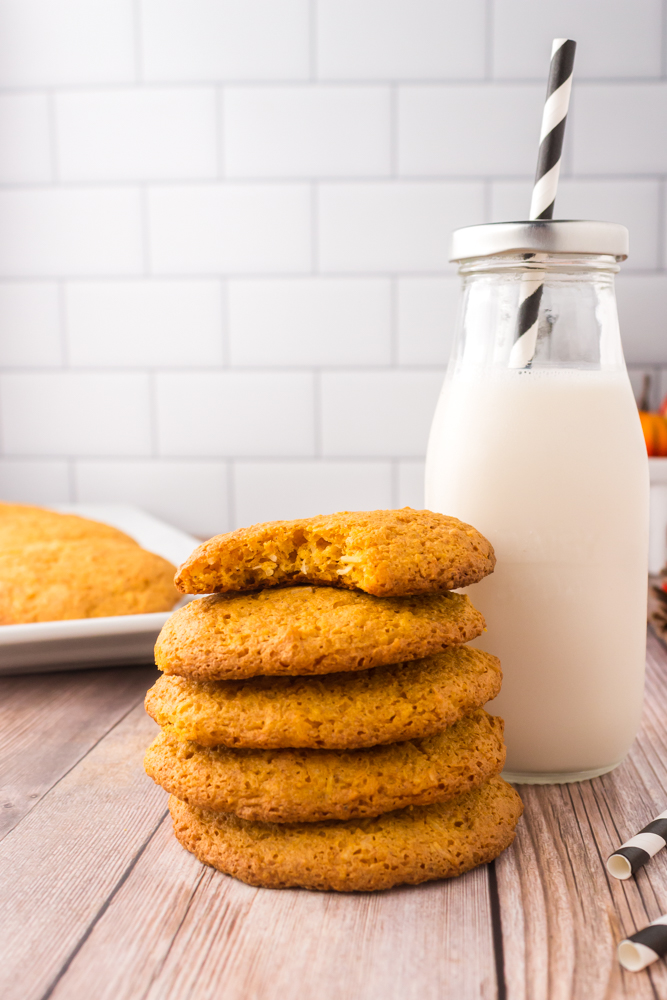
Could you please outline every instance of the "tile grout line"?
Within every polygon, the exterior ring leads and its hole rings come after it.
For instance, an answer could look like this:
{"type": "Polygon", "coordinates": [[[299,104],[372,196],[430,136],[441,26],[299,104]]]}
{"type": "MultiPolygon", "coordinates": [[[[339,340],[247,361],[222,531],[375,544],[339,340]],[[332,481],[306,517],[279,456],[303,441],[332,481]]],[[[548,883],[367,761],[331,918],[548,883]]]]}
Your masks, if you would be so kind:
{"type": "Polygon", "coordinates": [[[390,178],[395,180],[399,178],[399,90],[397,84],[392,81],[389,88],[389,110],[390,114],[389,127],[389,142],[390,146],[389,150],[390,178]]]}
{"type": "Polygon", "coordinates": [[[320,460],[323,458],[323,429],[322,396],[321,371],[317,369],[313,371],[313,453],[311,461],[315,459],[320,460]]]}
{"type": "Polygon", "coordinates": [[[221,340],[222,368],[226,370],[231,368],[232,364],[232,354],[230,301],[229,278],[225,276],[220,279],[221,319],[221,328],[220,332],[221,340]]]}
{"type": "Polygon", "coordinates": [[[141,13],[141,0],[133,0],[132,19],[134,68],[136,85],[140,86],[144,83],[143,64],[143,35],[141,13]]]}
{"type": "Polygon", "coordinates": [[[220,85],[215,87],[215,135],[217,167],[217,176],[219,181],[224,181],[226,178],[226,171],[225,152],[226,148],[225,137],[225,90],[224,86],[220,85]]]}
{"type": "Polygon", "coordinates": [[[493,81],[494,68],[493,61],[494,21],[494,17],[493,0],[485,0],[485,9],[484,13],[485,19],[484,44],[484,78],[487,83],[493,81]]]}
{"type": "Polygon", "coordinates": [[[227,493],[228,515],[228,530],[235,530],[237,526],[236,513],[236,506],[235,487],[236,483],[235,468],[235,460],[229,459],[226,464],[227,470],[227,493]]]}
{"type": "Polygon", "coordinates": [[[140,276],[146,279],[152,277],[151,246],[150,232],[151,228],[150,223],[149,189],[147,183],[141,183],[138,188],[139,192],[139,210],[141,233],[141,255],[143,274],[140,276]]]}
{"type": "Polygon", "coordinates": [[[667,265],[665,242],[665,227],[667,224],[667,212],[666,183],[664,177],[658,184],[658,210],[657,214],[658,222],[657,245],[657,262],[660,270],[664,270],[667,265]]]}
{"type": "Polygon", "coordinates": [[[6,454],[6,446],[4,428],[4,415],[2,405],[2,390],[1,379],[2,369],[0,369],[0,455],[4,460],[8,457],[6,454]]]}
{"type": "MultiPolygon", "coordinates": [[[[195,456],[182,454],[166,455],[158,455],[157,459],[165,464],[174,463],[210,464],[208,463],[224,464],[231,461],[237,464],[311,464],[315,457],[311,454],[302,454],[288,455],[281,453],[236,456],[209,454],[195,456]]],[[[52,455],[38,455],[4,456],[20,464],[26,462],[66,462],[70,460],[74,462],[98,462],[102,464],[124,463],[135,464],[153,461],[152,455],[147,454],[138,456],[125,454],[100,456],[95,454],[69,455],[64,454],[52,455]]],[[[317,464],[321,466],[344,463],[359,465],[370,463],[386,464],[394,461],[424,462],[425,452],[417,454],[402,453],[396,456],[376,453],[354,454],[342,453],[332,455],[324,455],[317,457],[317,464]]]]}
{"type": "Polygon", "coordinates": [[[156,374],[153,370],[148,373],[148,388],[149,422],[150,458],[156,459],[160,457],[159,446],[160,441],[159,428],[159,422],[157,398],[156,374]]]}
{"type": "Polygon", "coordinates": [[[492,178],[486,178],[484,182],[483,202],[484,208],[483,207],[485,222],[489,223],[493,221],[493,186],[494,182],[492,178]]]}
{"type": "MultiPolygon", "coordinates": [[[[399,361],[399,319],[398,312],[399,290],[399,277],[393,274],[389,279],[390,284],[389,288],[390,292],[390,366],[393,368],[399,368],[403,369],[399,361]]],[[[361,367],[355,366],[355,371],[359,371],[361,367]]]]}
{"type": "Polygon", "coordinates": [[[68,503],[76,503],[78,498],[77,481],[77,471],[76,460],[73,456],[66,459],[68,491],[68,503]]]}
{"type": "Polygon", "coordinates": [[[317,0],[309,0],[308,13],[308,45],[309,51],[308,55],[309,71],[309,83],[317,82],[318,76],[318,47],[317,43],[318,35],[317,4],[317,0]]]}
{"type": "MultiPolygon", "coordinates": [[[[277,193],[287,188],[308,188],[311,184],[326,185],[333,188],[360,185],[379,187],[389,187],[398,182],[412,186],[420,183],[426,189],[480,185],[489,177],[500,183],[532,182],[533,176],[528,170],[521,172],[514,171],[491,174],[485,171],[470,173],[434,171],[430,169],[422,172],[402,172],[394,177],[386,173],[361,174],[357,173],[315,175],[311,173],[289,176],[270,173],[253,176],[239,176],[174,178],[157,176],[139,179],[118,178],[71,180],[60,179],[56,182],[34,181],[0,181],[0,191],[3,195],[68,191],[81,193],[98,192],[133,192],[143,186],[157,190],[177,188],[177,193],[220,185],[223,189],[272,187],[277,193]]],[[[612,171],[606,172],[569,169],[565,179],[574,183],[595,183],[639,184],[662,180],[666,173],[658,169],[642,171],[612,171]]],[[[569,115],[574,115],[576,102],[574,96],[569,115]]],[[[293,267],[282,272],[288,276],[296,271],[293,267]]],[[[118,272],[123,276],[132,277],[135,272],[118,272]]],[[[20,279],[22,274],[8,275],[20,279]]],[[[85,274],[74,277],[91,277],[85,274]]]]}
{"type": "Polygon", "coordinates": [[[310,196],[309,200],[310,216],[310,244],[311,266],[311,276],[315,276],[319,274],[320,255],[319,250],[319,187],[317,182],[310,183],[310,196]]]}
{"type": "Polygon", "coordinates": [[[48,136],[51,182],[47,187],[54,187],[58,185],[59,181],[59,172],[58,138],[56,104],[56,98],[53,90],[49,90],[46,95],[47,105],[48,127],[48,136]]]}
{"type": "Polygon", "coordinates": [[[400,470],[399,459],[393,458],[390,464],[391,488],[392,505],[396,510],[400,505],[400,470]]]}
{"type": "Polygon", "coordinates": [[[61,359],[61,369],[70,370],[70,359],[66,292],[67,284],[66,280],[60,279],[56,282],[58,322],[61,359]]]}
{"type": "MultiPolygon", "coordinates": [[[[485,68],[478,76],[442,76],[387,73],[374,76],[351,76],[325,77],[321,76],[311,77],[309,70],[305,76],[291,77],[224,76],[217,73],[197,78],[149,79],[143,78],[140,86],[159,91],[178,89],[187,90],[205,89],[220,84],[227,86],[274,90],[282,88],[310,88],[315,82],[323,88],[338,89],[352,86],[364,89],[386,86],[393,81],[406,85],[449,88],[470,88],[485,85],[492,87],[526,87],[545,86],[546,80],[544,73],[532,76],[487,76],[488,72],[496,73],[491,58],[490,69],[486,69],[487,57],[484,53],[485,68]]],[[[63,82],[52,84],[38,83],[0,86],[0,96],[6,97],[41,94],[51,89],[58,93],[105,92],[125,90],[138,84],[135,80],[118,79],[110,82],[97,80],[90,82],[63,82]]],[[[595,75],[578,77],[578,85],[615,87],[645,85],[659,86],[663,81],[662,68],[658,73],[645,75],[595,75]]]]}

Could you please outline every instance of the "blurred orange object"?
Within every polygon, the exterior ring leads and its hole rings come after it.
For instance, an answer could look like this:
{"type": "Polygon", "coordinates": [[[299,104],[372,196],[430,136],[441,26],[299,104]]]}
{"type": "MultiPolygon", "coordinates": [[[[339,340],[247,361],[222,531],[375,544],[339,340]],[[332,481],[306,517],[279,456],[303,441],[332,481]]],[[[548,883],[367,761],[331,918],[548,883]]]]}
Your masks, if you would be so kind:
{"type": "Polygon", "coordinates": [[[648,373],[643,376],[642,390],[638,402],[639,415],[649,457],[667,457],[667,396],[658,413],[650,411],[650,399],[651,377],[648,373]]]}
{"type": "Polygon", "coordinates": [[[640,410],[639,415],[646,444],[648,455],[651,457],[667,457],[667,419],[658,413],[644,411],[640,410]]]}

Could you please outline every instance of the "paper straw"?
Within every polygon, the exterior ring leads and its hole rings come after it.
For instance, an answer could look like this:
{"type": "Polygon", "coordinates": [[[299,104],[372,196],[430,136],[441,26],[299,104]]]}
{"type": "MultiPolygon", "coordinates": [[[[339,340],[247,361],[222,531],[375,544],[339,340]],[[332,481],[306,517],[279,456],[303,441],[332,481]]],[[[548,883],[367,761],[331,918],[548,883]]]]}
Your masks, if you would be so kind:
{"type": "MultiPolygon", "coordinates": [[[[531,220],[552,219],[559,177],[564,134],[571,90],[576,42],[568,39],[554,39],[553,43],[546,99],[543,114],[536,173],[529,216],[531,220]]],[[[535,352],[538,329],[539,310],[543,291],[544,272],[539,271],[521,281],[517,328],[518,338],[513,346],[509,361],[509,368],[523,368],[530,364],[535,352]]],[[[532,259],[537,255],[531,254],[526,259],[532,259]]]]}
{"type": "Polygon", "coordinates": [[[635,873],[643,866],[657,853],[667,845],[667,810],[660,814],[637,834],[626,842],[607,859],[607,869],[615,878],[625,880],[635,873]]]}
{"type": "Polygon", "coordinates": [[[553,43],[547,93],[543,115],[537,166],[529,218],[533,220],[553,218],[554,207],[559,177],[565,127],[570,98],[576,42],[568,39],[555,39],[553,43]]]}
{"type": "Polygon", "coordinates": [[[626,969],[633,972],[640,971],[667,953],[667,914],[660,917],[647,926],[619,944],[617,952],[619,962],[626,969]]]}

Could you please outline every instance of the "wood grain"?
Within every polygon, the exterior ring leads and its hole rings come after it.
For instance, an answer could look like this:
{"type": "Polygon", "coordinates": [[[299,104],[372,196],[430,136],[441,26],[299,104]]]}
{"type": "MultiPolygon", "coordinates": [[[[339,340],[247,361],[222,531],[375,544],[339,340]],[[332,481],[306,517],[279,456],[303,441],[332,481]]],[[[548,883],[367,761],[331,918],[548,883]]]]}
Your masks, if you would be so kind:
{"type": "Polygon", "coordinates": [[[526,807],[515,844],[496,862],[503,937],[504,963],[508,1000],[605,1000],[612,997],[652,998],[667,997],[667,968],[660,962],[641,974],[623,972],[616,959],[616,944],[667,910],[667,852],[657,856],[634,878],[622,883],[608,875],[604,863],[610,853],[667,806],[667,758],[664,735],[667,714],[666,655],[655,638],[650,636],[647,663],[647,691],[642,730],[626,762],[610,774],[591,781],[561,786],[517,786],[526,807]]]}
{"type": "Polygon", "coordinates": [[[0,995],[5,1000],[224,1000],[576,1000],[667,999],[667,966],[661,961],[640,974],[623,973],[615,958],[616,942],[667,910],[667,851],[660,853],[629,882],[609,878],[603,863],[609,853],[667,805],[667,651],[654,637],[649,637],[647,691],[642,731],[627,761],[610,775],[572,786],[520,786],[526,809],[515,844],[490,868],[481,868],[460,879],[375,894],[343,894],[253,889],[201,865],[175,842],[165,812],[165,795],[144,777],[140,760],[155,728],[139,706],[127,712],[133,681],[110,684],[110,673],[62,675],[61,687],[49,688],[56,674],[43,676],[44,689],[23,687],[29,679],[16,679],[0,715],[11,722],[15,745],[34,753],[34,768],[11,762],[18,798],[37,784],[41,796],[0,844],[0,877],[5,883],[0,908],[0,995]],[[40,726],[47,735],[39,753],[40,726]]]}
{"type": "MultiPolygon", "coordinates": [[[[143,774],[142,751],[157,729],[139,704],[63,778],[0,843],[0,952],[0,997],[41,998],[51,987],[135,862],[165,812],[164,794],[143,774]]],[[[94,997],[94,979],[89,986],[94,997]]]]}
{"type": "Polygon", "coordinates": [[[454,881],[375,894],[343,894],[255,889],[202,866],[176,844],[168,823],[164,823],[54,992],[52,1000],[73,1000],[86,995],[94,968],[101,984],[95,996],[101,1000],[133,998],[219,998],[223,982],[225,1000],[304,998],[354,998],[360,1000],[436,1000],[472,997],[493,1000],[497,995],[485,868],[454,881]],[[120,965],[116,957],[120,948],[125,959],[120,965]]]}
{"type": "Polygon", "coordinates": [[[0,840],[20,821],[55,783],[89,752],[91,748],[141,700],[158,672],[152,667],[132,667],[120,669],[44,674],[0,679],[0,840]]]}

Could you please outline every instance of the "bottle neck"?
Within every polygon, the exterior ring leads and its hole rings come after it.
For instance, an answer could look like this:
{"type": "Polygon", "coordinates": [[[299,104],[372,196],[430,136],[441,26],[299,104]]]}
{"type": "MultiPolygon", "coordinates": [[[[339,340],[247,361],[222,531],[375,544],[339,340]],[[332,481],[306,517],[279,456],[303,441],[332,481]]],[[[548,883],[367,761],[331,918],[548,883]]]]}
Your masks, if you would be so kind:
{"type": "Polygon", "coordinates": [[[485,368],[517,368],[529,370],[549,368],[573,368],[616,371],[625,369],[620,338],[614,288],[614,275],[620,269],[614,257],[603,255],[512,254],[466,260],[459,269],[463,279],[463,301],[452,359],[452,369],[485,368]]]}

